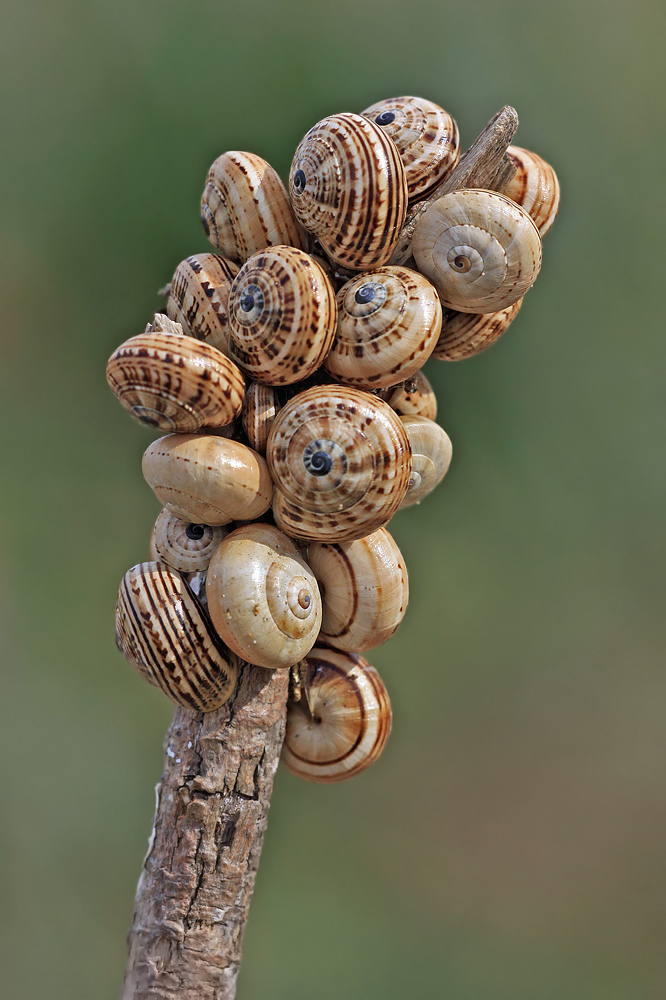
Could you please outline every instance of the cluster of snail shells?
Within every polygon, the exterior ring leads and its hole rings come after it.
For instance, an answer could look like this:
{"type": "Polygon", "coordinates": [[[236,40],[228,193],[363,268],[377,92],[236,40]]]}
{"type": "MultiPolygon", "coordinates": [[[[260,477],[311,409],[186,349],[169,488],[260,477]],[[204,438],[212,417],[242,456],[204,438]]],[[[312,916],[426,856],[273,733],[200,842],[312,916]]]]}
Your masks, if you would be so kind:
{"type": "Polygon", "coordinates": [[[389,697],[379,675],[361,655],[389,639],[402,621],[408,601],[407,568],[387,525],[397,510],[422,501],[444,477],[451,460],[451,441],[436,421],[436,398],[421,368],[430,356],[454,361],[486,348],[505,330],[540,269],[541,239],[557,208],[559,192],[553,169],[527,150],[509,149],[518,169],[509,194],[460,189],[432,201],[415,226],[411,266],[390,263],[409,206],[430,194],[455,166],[459,155],[458,126],[444,110],[424,99],[406,97],[380,102],[360,114],[333,114],[310,129],[295,152],[287,191],[273,167],[254,153],[225,152],[210,167],[201,204],[201,222],[216,252],[194,254],[179,264],[168,287],[166,313],[119,347],[108,361],[107,380],[122,405],[141,423],[164,433],[145,450],[143,475],[164,507],[152,531],[151,560],[129,569],[120,587],[116,616],[117,643],[132,665],[176,703],[201,713],[219,708],[233,693],[241,662],[258,668],[294,670],[283,761],[291,771],[311,780],[334,781],[359,773],[377,758],[392,725],[389,697]]]}

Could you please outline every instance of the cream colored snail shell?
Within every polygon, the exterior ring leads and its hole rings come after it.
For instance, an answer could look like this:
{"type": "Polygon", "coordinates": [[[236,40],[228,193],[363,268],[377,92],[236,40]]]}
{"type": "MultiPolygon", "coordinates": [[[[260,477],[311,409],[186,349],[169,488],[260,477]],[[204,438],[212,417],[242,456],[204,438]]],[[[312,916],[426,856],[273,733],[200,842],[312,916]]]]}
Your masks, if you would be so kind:
{"type": "Polygon", "coordinates": [[[295,215],[306,230],[317,237],[327,255],[336,263],[354,270],[364,270],[387,263],[398,240],[407,209],[407,190],[404,168],[395,145],[377,124],[359,115],[344,113],[324,118],[308,132],[297,148],[291,168],[289,183],[291,201],[295,215]]]}
{"type": "Polygon", "coordinates": [[[362,113],[384,129],[398,148],[405,171],[410,200],[414,201],[423,197],[442,180],[456,165],[460,155],[459,136],[456,122],[444,109],[424,98],[409,96],[383,100],[365,109],[362,113]]]}
{"type": "Polygon", "coordinates": [[[287,246],[277,246],[261,251],[250,258],[241,268],[234,281],[229,300],[230,353],[233,358],[253,379],[275,385],[294,383],[308,377],[319,367],[329,350],[335,333],[337,316],[335,293],[330,281],[319,264],[300,249],[287,246]]]}
{"type": "Polygon", "coordinates": [[[397,629],[405,614],[409,596],[406,564],[395,541],[384,527],[366,536],[350,542],[332,543],[311,543],[308,552],[308,560],[322,591],[323,612],[321,631],[322,639],[340,649],[362,652],[373,648],[387,641],[397,629]]]}
{"type": "Polygon", "coordinates": [[[229,151],[217,158],[210,168],[201,202],[201,219],[208,238],[227,259],[243,262],[265,247],[277,245],[303,246],[303,240],[291,208],[285,188],[277,172],[264,160],[256,154],[239,151],[229,151]]]}
{"type": "Polygon", "coordinates": [[[440,426],[430,419],[420,416],[402,416],[401,419],[409,438],[412,451],[412,470],[408,491],[401,505],[401,509],[420,503],[425,497],[431,493],[444,477],[450,465],[452,454],[452,444],[450,438],[440,426]]]}
{"type": "Polygon", "coordinates": [[[177,336],[162,332],[146,332],[130,339],[118,347],[107,363],[107,381],[120,403],[140,423],[166,431],[192,432],[207,426],[223,426],[232,422],[241,411],[245,387],[243,377],[235,364],[215,348],[188,336],[177,336]]]}
{"type": "Polygon", "coordinates": [[[554,221],[559,207],[560,193],[559,181],[552,166],[535,153],[517,146],[509,146],[506,153],[516,167],[516,173],[504,191],[505,195],[513,200],[529,214],[543,237],[554,221]]]}
{"type": "Polygon", "coordinates": [[[300,700],[291,702],[288,707],[286,733],[280,760],[291,773],[306,780],[331,783],[347,779],[359,774],[376,761],[383,749],[390,733],[392,717],[388,693],[377,671],[362,657],[352,652],[339,651],[319,644],[307,655],[300,700]]]}
{"type": "Polygon", "coordinates": [[[265,460],[250,448],[238,442],[219,436],[174,434],[160,438],[152,443],[144,453],[143,468],[144,477],[162,504],[183,521],[209,525],[223,525],[237,519],[254,519],[265,513],[272,503],[273,485],[265,460]]]}
{"type": "Polygon", "coordinates": [[[236,686],[238,663],[236,656],[224,647],[213,631],[207,616],[188,588],[181,575],[169,567],[158,562],[147,562],[135,566],[126,573],[120,586],[116,611],[116,636],[118,646],[130,663],[150,682],[177,704],[195,711],[208,712],[217,709],[227,701],[236,686]]]}
{"type": "Polygon", "coordinates": [[[183,521],[165,508],[157,516],[152,537],[152,544],[157,559],[182,573],[193,573],[206,569],[216,549],[227,533],[227,529],[221,526],[214,526],[183,521]]]}
{"type": "Polygon", "coordinates": [[[267,447],[267,460],[276,488],[273,511],[277,525],[294,538],[319,541],[346,541],[365,536],[388,522],[405,496],[411,470],[411,457],[407,435],[400,421],[388,405],[376,397],[357,389],[343,386],[323,386],[309,389],[290,400],[277,416],[270,431],[267,447]]]}
{"type": "Polygon", "coordinates": [[[461,312],[483,313],[494,312],[506,308],[523,296],[536,279],[541,265],[541,242],[537,228],[528,214],[510,199],[491,191],[475,189],[460,189],[445,195],[431,204],[417,221],[414,231],[412,248],[418,268],[436,287],[443,305],[461,312]]]}
{"type": "Polygon", "coordinates": [[[248,662],[267,668],[287,668],[301,660],[316,642],[321,624],[321,600],[315,577],[293,542],[275,527],[263,523],[239,528],[227,535],[214,554],[208,569],[206,588],[210,615],[217,631],[225,643],[248,662]]]}
{"type": "Polygon", "coordinates": [[[170,282],[166,310],[169,317],[181,324],[185,333],[209,344],[228,356],[228,300],[233,280],[239,269],[237,264],[213,253],[204,253],[190,256],[179,264],[170,282]]]}
{"type": "Polygon", "coordinates": [[[483,314],[463,313],[450,310],[444,310],[442,329],[436,346],[432,356],[446,361],[457,361],[473,356],[485,350],[497,341],[516,316],[522,304],[522,298],[505,309],[497,312],[483,314]]]}
{"type": "Polygon", "coordinates": [[[261,454],[265,454],[268,435],[273,422],[280,408],[280,403],[275,389],[271,386],[258,382],[252,382],[246,391],[242,411],[242,425],[252,448],[261,454]]]}
{"type": "Polygon", "coordinates": [[[338,291],[338,325],[331,349],[324,363],[326,370],[340,382],[363,389],[374,389],[395,385],[417,372],[432,353],[441,329],[442,311],[437,292],[428,280],[413,270],[400,266],[386,266],[351,279],[338,291]]]}
{"type": "Polygon", "coordinates": [[[404,382],[394,388],[388,397],[387,402],[400,416],[415,415],[426,417],[434,421],[437,415],[437,399],[430,383],[421,370],[404,382]]]}

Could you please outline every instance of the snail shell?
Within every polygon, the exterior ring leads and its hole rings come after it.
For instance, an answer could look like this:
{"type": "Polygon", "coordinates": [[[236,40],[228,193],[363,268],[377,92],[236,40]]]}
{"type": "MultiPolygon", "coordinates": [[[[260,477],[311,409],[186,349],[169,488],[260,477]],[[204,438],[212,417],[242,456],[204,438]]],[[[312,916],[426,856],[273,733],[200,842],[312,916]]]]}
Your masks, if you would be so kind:
{"type": "Polygon", "coordinates": [[[147,562],[135,566],[126,573],[120,586],[116,611],[116,630],[117,644],[125,656],[150,683],[158,687],[175,703],[195,711],[208,712],[218,708],[228,700],[236,685],[238,665],[235,655],[225,648],[215,635],[206,615],[179,574],[169,567],[156,562],[147,562]]]}
{"type": "Polygon", "coordinates": [[[541,242],[537,228],[528,214],[511,200],[494,192],[474,189],[461,189],[450,193],[433,202],[418,220],[415,227],[412,248],[418,268],[436,287],[443,305],[462,312],[483,313],[493,312],[506,308],[523,296],[536,279],[541,265],[541,242]]]}
{"type": "Polygon", "coordinates": [[[334,289],[320,265],[300,249],[286,246],[279,246],[258,252],[244,264],[233,283],[229,301],[230,352],[233,358],[256,380],[276,385],[289,384],[306,378],[317,369],[330,349],[336,327],[337,313],[334,289]]]}
{"type": "Polygon", "coordinates": [[[388,693],[377,671],[362,657],[351,652],[334,650],[318,644],[307,656],[301,699],[288,705],[286,733],[280,760],[290,772],[307,780],[323,782],[336,782],[355,776],[371,765],[381,754],[390,733],[392,717],[388,693]]]}
{"type": "Polygon", "coordinates": [[[480,353],[493,344],[505,331],[518,313],[523,300],[521,299],[505,309],[497,312],[484,314],[462,313],[445,309],[441,334],[432,355],[440,360],[453,361],[464,359],[480,353]]]}
{"type": "Polygon", "coordinates": [[[183,521],[215,526],[227,524],[236,519],[253,519],[261,516],[271,505],[273,485],[266,463],[263,458],[250,448],[236,441],[214,435],[185,435],[175,434],[159,438],[150,445],[143,456],[143,475],[162,504],[183,521]]]}
{"type": "Polygon", "coordinates": [[[276,171],[262,158],[252,153],[230,150],[217,158],[210,168],[201,202],[201,220],[207,236],[226,258],[242,262],[265,247],[277,245],[303,246],[302,238],[292,211],[285,188],[276,171]]]}
{"type": "Polygon", "coordinates": [[[365,270],[387,263],[399,238],[407,207],[407,190],[404,169],[395,145],[378,125],[359,115],[345,113],[328,117],[317,123],[306,135],[297,148],[290,172],[290,195],[295,215],[306,230],[317,236],[326,254],[336,263],[354,270],[365,270]]]}
{"type": "Polygon", "coordinates": [[[192,573],[206,569],[216,549],[228,532],[224,527],[186,522],[178,518],[165,508],[160,512],[155,523],[151,543],[158,560],[183,573],[192,573]]]}
{"type": "Polygon", "coordinates": [[[231,649],[250,663],[267,668],[290,667],[302,659],[315,643],[321,626],[321,600],[315,577],[293,542],[275,527],[263,523],[239,528],[227,535],[214,554],[208,569],[206,588],[210,615],[217,631],[231,649]]]}
{"type": "Polygon", "coordinates": [[[168,431],[195,431],[205,426],[223,426],[230,423],[240,414],[244,393],[244,380],[236,365],[215,348],[188,336],[177,336],[162,332],[149,332],[133,337],[117,348],[107,364],[107,382],[122,405],[140,423],[168,431]]]}
{"type": "Polygon", "coordinates": [[[203,253],[189,257],[178,265],[170,284],[166,308],[168,316],[182,325],[184,332],[215,347],[228,356],[228,300],[233,280],[239,270],[238,265],[216,254],[203,253]]]}
{"type": "Polygon", "coordinates": [[[414,201],[423,197],[443,179],[457,164],[460,153],[458,128],[453,118],[442,108],[430,101],[419,97],[398,97],[381,101],[365,109],[362,113],[383,128],[397,146],[405,171],[410,200],[414,201]]]}
{"type": "Polygon", "coordinates": [[[516,167],[516,173],[504,191],[505,195],[513,200],[529,214],[543,237],[552,225],[559,207],[560,193],[558,178],[552,166],[535,153],[517,146],[510,146],[507,150],[507,154],[516,167]]]}
{"type": "Polygon", "coordinates": [[[384,643],[396,631],[404,616],[408,600],[408,579],[406,565],[398,547],[389,532],[383,527],[361,539],[336,544],[312,543],[308,551],[308,560],[322,591],[323,610],[321,636],[326,641],[341,649],[362,652],[384,643]]]}
{"type": "Polygon", "coordinates": [[[387,266],[359,276],[346,283],[338,292],[338,325],[331,349],[324,363],[328,372],[341,382],[364,389],[372,389],[395,385],[418,371],[432,352],[441,328],[442,312],[437,292],[429,281],[413,270],[400,266],[387,266]]]}
{"type": "Polygon", "coordinates": [[[411,467],[409,444],[403,425],[388,405],[376,397],[357,389],[340,386],[313,387],[293,398],[277,415],[270,432],[267,447],[267,460],[276,488],[273,512],[277,524],[292,537],[320,541],[346,541],[365,536],[390,520],[406,493],[411,467]]]}
{"type": "Polygon", "coordinates": [[[265,454],[268,435],[273,422],[280,408],[280,404],[274,388],[263,383],[253,382],[247,389],[243,403],[242,418],[242,424],[250,444],[257,452],[265,454]]]}
{"type": "Polygon", "coordinates": [[[452,444],[450,438],[442,428],[432,420],[421,416],[403,416],[401,419],[407,433],[412,450],[412,472],[407,493],[401,505],[401,509],[420,503],[441,481],[448,470],[452,455],[452,444]]]}
{"type": "Polygon", "coordinates": [[[393,389],[387,400],[392,409],[401,416],[422,416],[434,421],[437,415],[437,400],[433,389],[423,372],[419,371],[403,383],[393,389]]]}

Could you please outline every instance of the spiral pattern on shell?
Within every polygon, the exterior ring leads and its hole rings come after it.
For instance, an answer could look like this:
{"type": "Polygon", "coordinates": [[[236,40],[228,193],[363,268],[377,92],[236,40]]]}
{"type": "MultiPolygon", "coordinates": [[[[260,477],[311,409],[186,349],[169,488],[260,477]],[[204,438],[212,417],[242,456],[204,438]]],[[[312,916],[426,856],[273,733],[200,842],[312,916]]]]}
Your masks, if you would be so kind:
{"type": "Polygon", "coordinates": [[[164,508],[157,517],[153,531],[152,542],[157,559],[182,573],[192,573],[202,571],[206,569],[216,549],[227,533],[225,527],[185,522],[164,508]]]}
{"type": "Polygon", "coordinates": [[[484,314],[462,313],[451,310],[444,310],[442,329],[432,357],[447,361],[457,361],[476,355],[494,344],[506,330],[516,316],[522,304],[522,298],[503,310],[484,314]]]}
{"type": "Polygon", "coordinates": [[[217,254],[204,253],[190,256],[179,264],[170,282],[166,310],[168,317],[181,324],[185,333],[209,344],[228,356],[228,301],[232,283],[238,271],[238,265],[217,254]]]}
{"type": "Polygon", "coordinates": [[[432,420],[421,416],[404,416],[400,418],[407,433],[412,451],[412,471],[408,491],[401,505],[401,509],[420,503],[426,496],[430,494],[441,481],[448,470],[452,455],[452,444],[450,438],[442,428],[432,420]]]}
{"type": "Polygon", "coordinates": [[[559,209],[560,191],[559,183],[556,173],[550,164],[535,153],[517,146],[509,146],[506,153],[516,167],[516,173],[503,193],[513,200],[528,213],[536,225],[542,238],[550,228],[559,209]]]}

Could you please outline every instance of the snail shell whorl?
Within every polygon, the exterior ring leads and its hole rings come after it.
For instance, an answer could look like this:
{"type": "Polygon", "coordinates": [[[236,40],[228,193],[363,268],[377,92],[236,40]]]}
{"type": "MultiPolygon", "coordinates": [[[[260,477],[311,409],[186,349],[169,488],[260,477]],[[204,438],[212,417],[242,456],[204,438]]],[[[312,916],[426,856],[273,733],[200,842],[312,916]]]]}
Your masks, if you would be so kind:
{"type": "Polygon", "coordinates": [[[487,313],[504,309],[522,297],[535,281],[541,265],[541,242],[537,228],[528,214],[511,200],[494,192],[474,189],[462,189],[450,193],[432,203],[418,220],[415,227],[412,248],[418,268],[436,287],[443,305],[462,312],[487,313]]]}
{"type": "Polygon", "coordinates": [[[245,395],[242,414],[242,424],[251,446],[259,453],[265,454],[268,435],[273,422],[280,408],[280,403],[274,388],[261,382],[252,382],[248,388],[245,395]]]}
{"type": "Polygon", "coordinates": [[[420,416],[401,416],[412,448],[412,471],[408,491],[401,505],[401,509],[420,503],[441,481],[448,470],[452,455],[452,444],[450,438],[440,426],[430,419],[420,416]]]}
{"type": "Polygon", "coordinates": [[[455,361],[476,355],[492,345],[506,330],[517,314],[522,304],[522,298],[510,306],[497,312],[484,314],[462,313],[450,310],[444,310],[442,331],[432,355],[440,360],[455,361]]]}
{"type": "Polygon", "coordinates": [[[165,508],[161,511],[156,520],[151,542],[156,554],[156,559],[183,573],[192,573],[206,569],[216,549],[228,532],[224,527],[186,522],[177,517],[165,508]]]}
{"type": "Polygon", "coordinates": [[[207,236],[225,257],[241,262],[268,246],[279,245],[302,246],[302,238],[293,214],[285,188],[276,171],[262,158],[252,153],[230,150],[217,158],[210,168],[201,202],[201,218],[207,236]]]}
{"type": "Polygon", "coordinates": [[[238,665],[236,657],[215,636],[205,613],[189,590],[179,573],[157,562],[147,562],[135,566],[126,573],[120,586],[116,611],[116,630],[117,644],[125,656],[150,683],[158,687],[175,703],[195,711],[208,712],[218,708],[228,700],[236,685],[238,665]]]}
{"type": "Polygon", "coordinates": [[[254,379],[276,385],[289,384],[306,378],[317,369],[330,349],[335,331],[337,316],[335,293],[330,281],[319,264],[298,248],[278,246],[257,253],[244,264],[234,281],[229,300],[230,354],[254,379]]]}
{"type": "Polygon", "coordinates": [[[388,693],[377,671],[362,656],[318,645],[307,656],[301,701],[289,703],[286,732],[281,761],[290,772],[308,781],[335,782],[357,775],[377,760],[383,749],[390,733],[392,717],[388,693]]]}
{"type": "Polygon", "coordinates": [[[460,155],[459,136],[456,122],[445,110],[432,102],[418,97],[399,97],[380,101],[366,109],[361,113],[372,120],[386,131],[398,148],[405,171],[410,200],[414,201],[423,197],[443,179],[456,165],[460,155]]]}
{"type": "Polygon", "coordinates": [[[216,254],[202,253],[188,258],[179,264],[172,278],[166,306],[168,317],[182,325],[184,332],[215,347],[228,356],[228,300],[233,280],[238,271],[238,265],[216,254]]]}
{"type": "Polygon", "coordinates": [[[504,192],[506,196],[512,199],[528,213],[537,227],[542,238],[550,228],[559,209],[560,191],[558,179],[552,166],[535,153],[516,146],[509,146],[506,153],[516,167],[516,173],[504,192]]]}
{"type": "Polygon", "coordinates": [[[433,389],[424,373],[420,371],[392,390],[387,401],[393,410],[401,416],[422,416],[434,421],[437,415],[437,399],[433,389]]]}
{"type": "Polygon", "coordinates": [[[338,264],[356,270],[364,270],[387,263],[397,243],[407,209],[407,190],[404,169],[395,145],[377,124],[359,115],[345,113],[324,118],[308,132],[297,148],[290,172],[290,194],[294,213],[305,229],[317,237],[328,256],[338,264]]]}
{"type": "Polygon", "coordinates": [[[403,619],[408,604],[408,580],[406,564],[395,541],[385,528],[380,529],[360,539],[336,544],[312,543],[308,551],[308,560],[322,591],[323,611],[321,637],[340,649],[362,652],[382,644],[392,636],[403,619]]]}
{"type": "Polygon", "coordinates": [[[376,397],[356,389],[340,386],[313,387],[293,398],[280,412],[273,423],[267,445],[267,460],[276,488],[273,511],[277,524],[292,537],[318,541],[343,541],[363,537],[389,521],[405,495],[411,469],[411,459],[407,435],[400,421],[388,405],[376,397]]]}
{"type": "Polygon", "coordinates": [[[231,649],[249,662],[267,668],[290,667],[302,659],[315,643],[321,626],[321,600],[316,579],[294,543],[275,527],[263,524],[241,527],[229,534],[219,546],[209,566],[206,585],[209,613],[218,632],[231,649]]]}
{"type": "Polygon", "coordinates": [[[324,363],[326,370],[341,382],[364,389],[373,389],[394,385],[412,375],[420,369],[432,352],[441,328],[442,310],[436,290],[429,281],[415,271],[401,266],[387,266],[356,277],[347,283],[338,291],[338,325],[331,349],[324,363]]]}

